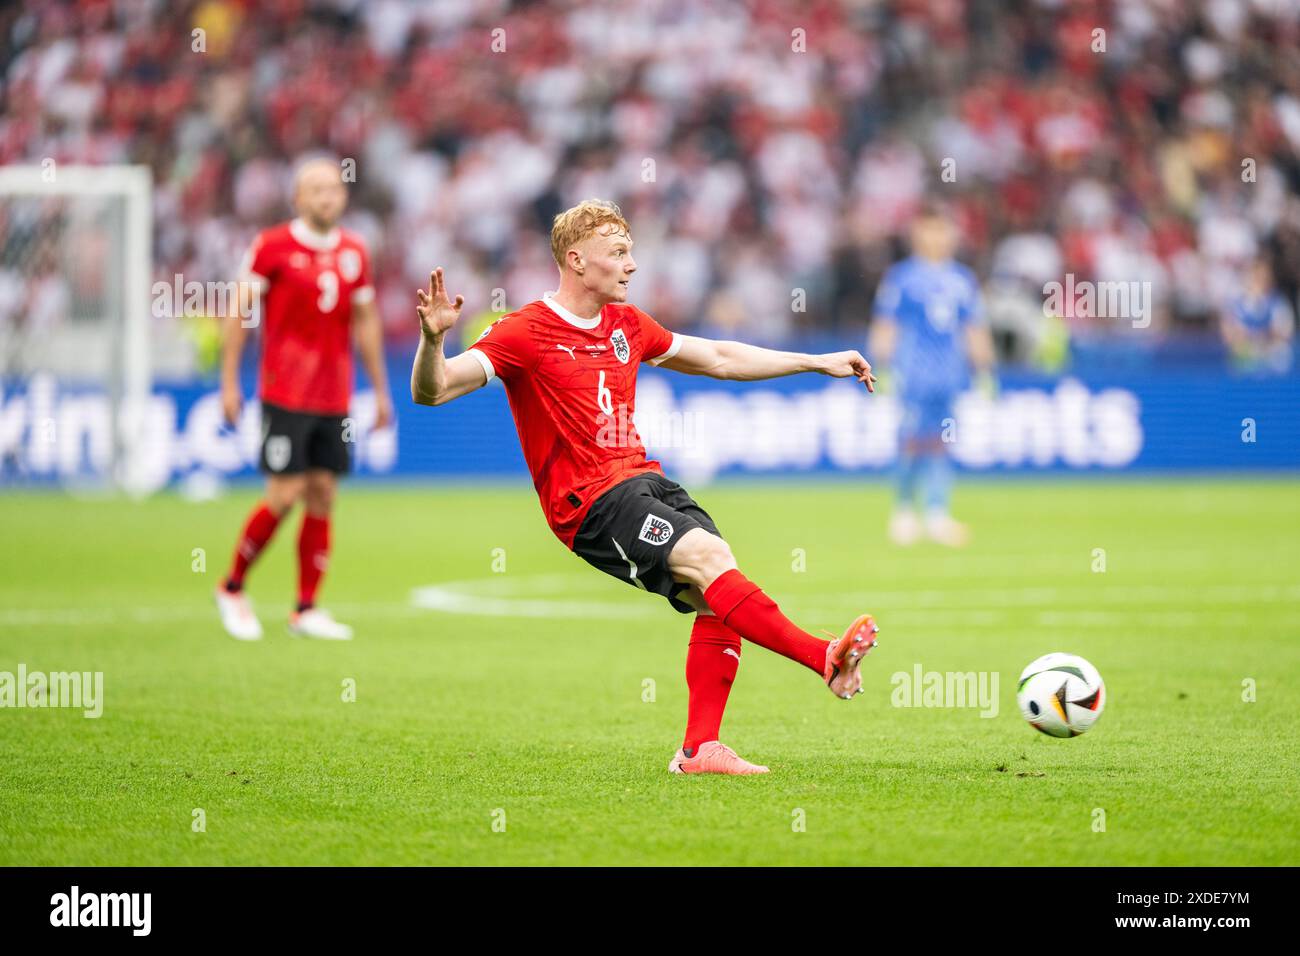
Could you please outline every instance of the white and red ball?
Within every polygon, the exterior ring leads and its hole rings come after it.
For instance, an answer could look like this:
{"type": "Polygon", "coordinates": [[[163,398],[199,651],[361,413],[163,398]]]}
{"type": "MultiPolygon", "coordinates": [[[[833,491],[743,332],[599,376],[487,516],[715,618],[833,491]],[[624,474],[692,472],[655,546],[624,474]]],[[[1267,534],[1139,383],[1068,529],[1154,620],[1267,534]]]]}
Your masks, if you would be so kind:
{"type": "Polygon", "coordinates": [[[1097,669],[1085,659],[1076,655],[1057,652],[1040,657],[1025,668],[1017,684],[1017,702],[1026,721],[1042,732],[1054,737],[1074,737],[1086,732],[1096,721],[1103,710],[1106,695],[1103,681],[1097,669]]]}

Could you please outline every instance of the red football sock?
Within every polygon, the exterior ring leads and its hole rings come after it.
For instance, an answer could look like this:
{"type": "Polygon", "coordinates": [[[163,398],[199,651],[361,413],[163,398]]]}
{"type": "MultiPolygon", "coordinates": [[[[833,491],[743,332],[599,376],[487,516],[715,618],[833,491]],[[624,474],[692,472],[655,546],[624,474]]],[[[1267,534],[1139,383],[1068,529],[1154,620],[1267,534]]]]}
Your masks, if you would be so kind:
{"type": "Polygon", "coordinates": [[[765,647],[808,667],[821,676],[824,670],[826,651],[829,643],[801,630],[782,613],[776,603],[737,569],[732,569],[719,576],[704,592],[705,600],[721,622],[747,640],[765,647]]]}
{"type": "Polygon", "coordinates": [[[686,660],[686,678],[689,691],[688,718],[683,747],[691,756],[701,743],[718,739],[724,711],[740,660],[741,637],[713,615],[697,614],[691,635],[686,660]]]}
{"type": "Polygon", "coordinates": [[[280,518],[263,502],[254,509],[248,518],[236,547],[231,568],[226,580],[226,587],[231,590],[237,590],[242,586],[244,577],[252,564],[272,537],[278,525],[280,518]]]}
{"type": "Polygon", "coordinates": [[[317,589],[328,563],[330,540],[330,521],[328,517],[317,517],[304,513],[298,541],[299,573],[299,611],[313,606],[317,589]]]}

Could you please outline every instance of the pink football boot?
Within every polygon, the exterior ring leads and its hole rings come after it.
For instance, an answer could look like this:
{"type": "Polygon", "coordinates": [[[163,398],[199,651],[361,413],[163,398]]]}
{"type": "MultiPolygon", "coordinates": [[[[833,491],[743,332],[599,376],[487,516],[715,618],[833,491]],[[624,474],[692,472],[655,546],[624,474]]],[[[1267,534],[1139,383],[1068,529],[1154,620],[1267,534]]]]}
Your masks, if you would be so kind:
{"type": "Polygon", "coordinates": [[[871,615],[863,614],[853,621],[839,639],[830,643],[827,649],[824,677],[826,684],[837,697],[849,699],[862,691],[862,682],[859,666],[864,658],[876,644],[876,635],[879,629],[871,615]]]}
{"type": "Polygon", "coordinates": [[[679,750],[669,763],[669,772],[679,774],[710,773],[730,775],[741,775],[764,774],[769,772],[769,767],[753,764],[743,759],[732,750],[718,741],[711,741],[700,744],[694,756],[687,759],[683,750],[679,750]]]}

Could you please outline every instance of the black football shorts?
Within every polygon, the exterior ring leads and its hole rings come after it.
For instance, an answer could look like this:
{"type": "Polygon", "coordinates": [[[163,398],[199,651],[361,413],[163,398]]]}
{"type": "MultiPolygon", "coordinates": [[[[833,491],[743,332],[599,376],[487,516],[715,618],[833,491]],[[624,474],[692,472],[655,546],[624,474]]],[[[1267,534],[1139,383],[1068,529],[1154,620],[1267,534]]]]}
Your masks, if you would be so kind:
{"type": "Polygon", "coordinates": [[[350,448],[347,440],[346,417],[294,411],[262,402],[262,436],[260,465],[263,472],[276,475],[300,474],[310,469],[323,469],[342,475],[350,470],[350,448]]]}
{"type": "Polygon", "coordinates": [[[672,548],[688,530],[700,528],[721,537],[713,520],[681,486],[659,474],[651,472],[634,476],[616,485],[598,498],[587,513],[574,540],[573,551],[591,565],[629,584],[663,596],[680,613],[694,613],[696,609],[677,597],[691,585],[674,580],[668,566],[668,557],[672,548]]]}

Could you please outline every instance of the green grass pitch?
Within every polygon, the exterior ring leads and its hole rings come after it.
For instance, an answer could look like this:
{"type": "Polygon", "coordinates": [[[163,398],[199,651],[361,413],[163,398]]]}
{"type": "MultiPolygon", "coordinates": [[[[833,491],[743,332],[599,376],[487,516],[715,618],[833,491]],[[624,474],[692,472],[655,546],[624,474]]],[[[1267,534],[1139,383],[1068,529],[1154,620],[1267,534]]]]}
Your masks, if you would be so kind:
{"type": "Polygon", "coordinates": [[[269,633],[261,644],[237,644],[220,631],[210,597],[255,492],[250,486],[203,505],[165,496],[138,503],[38,494],[0,495],[0,671],[103,671],[104,715],[92,720],[71,709],[0,709],[0,865],[425,864],[1293,865],[1299,863],[1300,499],[1295,481],[982,482],[960,486],[955,508],[975,532],[967,550],[895,549],[883,537],[891,495],[882,484],[731,483],[696,490],[752,576],[807,630],[839,630],[860,610],[877,615],[882,643],[866,664],[866,692],[851,703],[834,699],[809,671],[747,644],[721,737],[773,773],[763,778],[672,777],[666,771],[686,717],[683,664],[690,619],[587,566],[551,538],[529,487],[344,487],[323,603],[359,632],[351,645],[292,640],[282,628],[293,590],[296,518],[281,529],[248,586],[269,633]],[[1023,723],[1015,708],[1015,678],[1029,660],[1055,649],[1083,654],[1101,670],[1110,697],[1097,727],[1077,740],[1047,739],[1023,723]],[[1000,711],[892,706],[891,674],[923,670],[998,673],[1000,711]]]}

